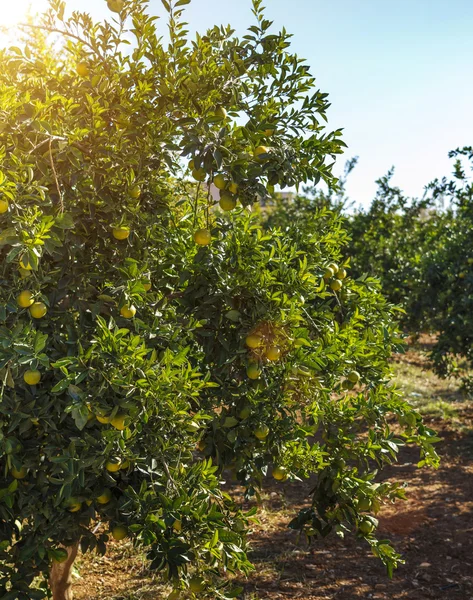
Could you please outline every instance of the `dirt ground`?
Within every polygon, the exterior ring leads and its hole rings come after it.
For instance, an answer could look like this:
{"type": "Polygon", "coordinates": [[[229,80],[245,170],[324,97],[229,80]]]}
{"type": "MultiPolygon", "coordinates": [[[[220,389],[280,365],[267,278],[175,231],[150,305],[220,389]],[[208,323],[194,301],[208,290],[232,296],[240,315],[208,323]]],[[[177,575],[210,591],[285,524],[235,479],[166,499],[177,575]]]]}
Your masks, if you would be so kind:
{"type": "MultiPolygon", "coordinates": [[[[396,571],[392,580],[387,579],[384,568],[363,542],[352,537],[342,540],[334,536],[308,547],[297,539],[297,533],[287,529],[287,524],[298,508],[307,503],[308,483],[287,483],[267,487],[259,514],[260,524],[251,535],[252,549],[251,558],[256,568],[248,580],[240,582],[246,587],[242,600],[285,599],[316,600],[328,599],[349,600],[358,598],[383,600],[412,599],[450,599],[473,600],[473,402],[461,398],[455,382],[444,382],[431,373],[424,351],[428,345],[428,339],[423,345],[411,350],[395,362],[396,381],[406,395],[424,414],[427,423],[438,431],[443,440],[437,447],[443,462],[438,470],[417,469],[418,451],[406,448],[401,454],[399,464],[384,472],[383,477],[408,483],[408,499],[384,508],[379,517],[381,534],[392,541],[407,563],[396,571]]],[[[156,600],[167,597],[166,589],[155,583],[147,572],[143,558],[134,554],[130,544],[113,544],[108,557],[82,558],[78,563],[74,596],[79,600],[156,600]]]]}

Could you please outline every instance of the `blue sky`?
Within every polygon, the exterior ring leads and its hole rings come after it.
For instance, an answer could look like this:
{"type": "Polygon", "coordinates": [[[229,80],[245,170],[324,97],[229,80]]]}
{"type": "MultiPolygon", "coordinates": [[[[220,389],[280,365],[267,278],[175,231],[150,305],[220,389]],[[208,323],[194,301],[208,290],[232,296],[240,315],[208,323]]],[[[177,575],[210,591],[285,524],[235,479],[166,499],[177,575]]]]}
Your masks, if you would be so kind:
{"type": "MultiPolygon", "coordinates": [[[[266,0],[267,14],[277,28],[284,25],[293,35],[293,49],[308,61],[321,89],[330,94],[329,127],[345,129],[344,139],[348,146],[346,158],[359,155],[359,164],[350,177],[347,193],[358,203],[366,205],[375,193],[375,180],[394,165],[396,169],[394,182],[411,195],[421,195],[425,184],[435,177],[449,174],[452,168],[446,153],[457,146],[473,144],[473,79],[471,75],[473,60],[473,0],[266,0]]],[[[186,12],[191,31],[202,30],[215,24],[232,24],[240,35],[252,21],[250,0],[193,0],[186,12]]],[[[105,0],[68,0],[70,8],[88,11],[98,18],[109,16],[105,0]]],[[[150,0],[150,11],[162,15],[161,0],[150,0]]],[[[341,172],[345,160],[341,157],[336,171],[341,172]]],[[[16,0],[10,6],[18,6],[28,0],[16,0]]],[[[42,0],[35,0],[34,6],[40,6],[42,0]]]]}

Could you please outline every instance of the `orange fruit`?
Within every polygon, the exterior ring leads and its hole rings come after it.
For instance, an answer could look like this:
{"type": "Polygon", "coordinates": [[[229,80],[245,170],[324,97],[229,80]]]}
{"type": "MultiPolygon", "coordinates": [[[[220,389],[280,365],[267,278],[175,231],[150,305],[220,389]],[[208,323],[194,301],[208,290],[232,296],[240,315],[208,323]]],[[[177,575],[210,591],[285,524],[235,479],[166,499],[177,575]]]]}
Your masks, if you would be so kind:
{"type": "Polygon", "coordinates": [[[136,307],[132,305],[131,306],[127,305],[125,305],[120,309],[120,313],[122,317],[126,319],[130,319],[134,317],[136,313],[136,307]]]}
{"type": "Polygon", "coordinates": [[[339,291],[342,287],[343,284],[341,280],[337,279],[334,279],[330,284],[330,288],[335,291],[339,291]]]}
{"type": "Polygon", "coordinates": [[[25,258],[20,259],[19,263],[20,269],[24,269],[23,270],[29,271],[33,269],[33,267],[29,261],[27,255],[25,258]]]}
{"type": "Polygon", "coordinates": [[[220,174],[216,176],[215,177],[213,181],[214,185],[220,190],[224,190],[227,184],[227,182],[224,176],[225,175],[220,174]]]}
{"type": "Polygon", "coordinates": [[[29,308],[34,302],[33,295],[30,291],[26,290],[24,290],[18,295],[17,299],[17,303],[19,307],[24,308],[29,308]]]}
{"type": "Polygon", "coordinates": [[[347,273],[346,269],[342,268],[338,270],[338,271],[336,274],[337,279],[343,280],[344,279],[347,277],[347,273]]]}
{"type": "Polygon", "coordinates": [[[247,371],[247,375],[250,379],[255,380],[259,378],[261,374],[261,370],[257,364],[253,363],[248,366],[247,371]]]}
{"type": "Polygon", "coordinates": [[[123,10],[124,6],[124,1],[122,0],[107,0],[107,5],[110,11],[117,13],[119,13],[123,10]]]}
{"type": "Polygon", "coordinates": [[[275,346],[271,346],[266,350],[265,354],[266,358],[267,358],[272,361],[276,361],[280,358],[281,354],[281,352],[280,348],[275,346]]]}
{"type": "Polygon", "coordinates": [[[283,466],[278,466],[273,469],[272,474],[273,478],[279,481],[283,481],[288,478],[288,474],[287,469],[283,466]]]}
{"type": "Polygon", "coordinates": [[[254,151],[254,157],[259,160],[265,160],[264,156],[268,154],[269,152],[269,148],[265,146],[258,146],[254,151]]]}
{"type": "Polygon", "coordinates": [[[353,383],[357,383],[360,379],[361,377],[359,373],[356,371],[354,370],[350,372],[347,377],[349,381],[353,383]]]}
{"type": "Polygon", "coordinates": [[[105,465],[106,470],[112,473],[119,471],[121,466],[121,461],[119,458],[115,457],[108,460],[105,465]]]}
{"type": "Polygon", "coordinates": [[[119,525],[114,527],[113,528],[111,532],[113,538],[117,541],[121,541],[125,539],[128,535],[128,529],[124,526],[119,525]]]}
{"type": "Polygon", "coordinates": [[[252,349],[255,349],[261,347],[263,343],[263,341],[262,337],[256,334],[251,334],[246,337],[245,342],[248,347],[252,349]]]}
{"type": "Polygon", "coordinates": [[[221,119],[226,119],[228,115],[227,111],[224,107],[220,106],[216,107],[215,116],[221,119]]]}
{"type": "Polygon", "coordinates": [[[27,370],[24,374],[23,378],[25,382],[29,385],[33,386],[38,384],[40,382],[41,378],[41,373],[37,370],[27,370]]]}
{"type": "Polygon", "coordinates": [[[223,211],[229,211],[233,210],[236,206],[236,200],[234,197],[227,193],[227,194],[224,193],[220,195],[220,199],[219,204],[223,211]]]}
{"type": "Polygon", "coordinates": [[[97,497],[97,503],[103,505],[108,504],[112,498],[112,493],[110,489],[105,489],[101,494],[101,495],[97,497]]]}
{"type": "Polygon", "coordinates": [[[207,175],[205,169],[201,168],[197,169],[192,170],[192,175],[195,180],[201,182],[205,181],[207,175]]]}
{"type": "Polygon", "coordinates": [[[228,190],[233,194],[237,194],[239,187],[237,183],[233,182],[231,182],[228,186],[228,190]]]}
{"type": "Polygon", "coordinates": [[[269,427],[266,425],[261,425],[255,429],[254,434],[256,438],[260,440],[264,440],[269,434],[269,427]]]}
{"type": "Polygon", "coordinates": [[[89,74],[89,70],[88,65],[84,62],[79,62],[76,67],[76,70],[77,74],[81,77],[85,77],[89,74]]]}
{"type": "Polygon", "coordinates": [[[74,498],[70,498],[67,503],[67,510],[72,513],[80,511],[82,504],[81,502],[74,498]]]}
{"type": "Polygon", "coordinates": [[[194,593],[200,593],[204,591],[205,587],[205,580],[202,578],[197,576],[193,576],[189,581],[189,589],[194,593]]]}
{"type": "Polygon", "coordinates": [[[129,191],[130,198],[137,199],[141,196],[141,189],[138,185],[134,185],[129,191]]]}
{"type": "Polygon", "coordinates": [[[8,200],[4,199],[0,199],[0,214],[3,214],[7,212],[9,208],[9,204],[8,200]]]}
{"type": "Polygon", "coordinates": [[[42,302],[34,302],[29,308],[30,313],[33,318],[38,319],[42,318],[46,315],[47,311],[48,310],[46,305],[42,302]]]}
{"type": "Polygon", "coordinates": [[[121,431],[127,428],[125,424],[127,417],[127,415],[123,414],[117,414],[116,416],[111,419],[110,424],[116,429],[121,431]]]}
{"type": "Polygon", "coordinates": [[[122,227],[114,227],[112,230],[112,234],[115,239],[120,240],[124,240],[128,238],[130,234],[130,229],[127,227],[122,227]]]}
{"type": "Polygon", "coordinates": [[[18,471],[15,467],[12,467],[11,471],[10,471],[12,476],[16,479],[23,479],[25,478],[27,474],[27,470],[26,468],[22,466],[18,471]]]}
{"type": "Polygon", "coordinates": [[[210,244],[211,242],[211,234],[209,230],[207,229],[199,229],[201,230],[197,230],[194,234],[194,240],[198,245],[205,246],[210,244]]]}

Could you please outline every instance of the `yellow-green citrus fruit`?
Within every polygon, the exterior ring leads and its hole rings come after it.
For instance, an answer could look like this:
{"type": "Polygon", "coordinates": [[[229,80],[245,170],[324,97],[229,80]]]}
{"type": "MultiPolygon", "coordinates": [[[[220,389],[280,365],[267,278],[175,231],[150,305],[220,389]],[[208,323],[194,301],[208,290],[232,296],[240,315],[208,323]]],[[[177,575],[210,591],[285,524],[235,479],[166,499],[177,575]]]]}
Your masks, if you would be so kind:
{"type": "Polygon", "coordinates": [[[112,493],[110,489],[105,489],[101,494],[101,495],[97,497],[97,503],[103,505],[109,503],[112,498],[112,493]]]}
{"type": "Polygon", "coordinates": [[[200,593],[204,591],[205,587],[205,582],[203,578],[197,576],[193,576],[189,581],[189,589],[194,593],[200,593]]]}
{"type": "Polygon", "coordinates": [[[370,498],[367,497],[363,497],[359,499],[358,504],[358,509],[361,511],[367,511],[371,510],[372,506],[372,502],[370,498]]]}
{"type": "Polygon", "coordinates": [[[118,13],[122,11],[124,6],[124,1],[122,0],[107,0],[107,5],[109,9],[113,12],[118,13]]]}
{"type": "Polygon", "coordinates": [[[86,77],[89,73],[89,69],[87,64],[83,62],[79,62],[76,67],[76,71],[79,76],[82,77],[86,77]]]}
{"type": "Polygon", "coordinates": [[[3,214],[7,212],[9,207],[9,203],[8,200],[4,199],[0,199],[0,214],[3,214]]]}
{"type": "Polygon", "coordinates": [[[31,276],[31,270],[27,270],[20,267],[19,270],[19,274],[21,279],[24,279],[31,276]]]}
{"type": "Polygon", "coordinates": [[[26,370],[23,377],[26,383],[31,386],[36,385],[40,382],[41,378],[41,373],[37,370],[26,370]]]}
{"type": "Polygon", "coordinates": [[[78,500],[74,498],[70,498],[67,503],[67,510],[72,513],[80,511],[81,507],[82,507],[82,503],[78,501],[78,500]]]}
{"type": "Polygon", "coordinates": [[[239,187],[237,183],[233,182],[232,182],[228,185],[228,189],[231,193],[236,194],[238,191],[239,187]]]}
{"type": "Polygon", "coordinates": [[[209,230],[207,229],[198,229],[194,234],[194,240],[198,245],[203,246],[209,245],[211,242],[211,234],[209,230]]]}
{"type": "Polygon", "coordinates": [[[264,131],[264,135],[267,137],[271,137],[273,134],[274,136],[275,130],[273,129],[267,129],[264,131]]]}
{"type": "Polygon", "coordinates": [[[19,263],[20,268],[24,270],[29,271],[33,269],[33,266],[29,262],[27,258],[26,257],[26,261],[23,259],[20,260],[19,263]]]}
{"type": "Polygon", "coordinates": [[[182,524],[181,520],[177,519],[176,519],[173,524],[173,528],[175,532],[179,532],[178,533],[182,531],[182,524]]]}
{"type": "Polygon", "coordinates": [[[106,464],[105,466],[107,471],[111,472],[112,473],[119,471],[121,466],[121,462],[119,458],[111,458],[106,464]]]}
{"type": "Polygon", "coordinates": [[[188,166],[189,170],[193,171],[195,168],[195,161],[192,159],[191,159],[188,164],[188,166]]]}
{"type": "Polygon", "coordinates": [[[117,414],[116,416],[111,419],[110,424],[116,429],[121,431],[125,429],[126,429],[125,420],[126,422],[127,416],[128,415],[123,415],[117,414]]]}
{"type": "Polygon", "coordinates": [[[133,305],[129,306],[130,305],[125,305],[120,309],[120,313],[122,317],[126,319],[130,319],[134,317],[136,313],[136,309],[133,305]]]}
{"type": "MultiPolygon", "coordinates": [[[[260,158],[261,157],[268,154],[270,152],[269,151],[268,147],[264,146],[258,146],[254,151],[254,157],[259,160],[260,158]]],[[[261,159],[264,160],[264,159],[265,158],[261,159]]]]}
{"type": "Polygon", "coordinates": [[[249,407],[244,407],[239,413],[239,418],[242,420],[246,420],[251,414],[251,408],[249,407]]]}
{"type": "Polygon", "coordinates": [[[30,313],[33,318],[38,319],[42,318],[46,315],[47,311],[47,306],[42,302],[34,302],[29,308],[30,313]]]}
{"type": "Polygon", "coordinates": [[[21,467],[18,471],[15,467],[12,467],[11,471],[10,471],[12,476],[16,479],[23,479],[26,477],[27,473],[27,469],[25,467],[21,467]]]}
{"type": "Polygon", "coordinates": [[[180,600],[178,599],[182,596],[181,595],[179,590],[174,590],[168,595],[166,600],[180,600]]]}
{"type": "Polygon", "coordinates": [[[283,466],[278,466],[273,469],[272,474],[273,478],[279,481],[283,481],[288,478],[288,474],[287,469],[283,466]]]}
{"type": "Polygon", "coordinates": [[[113,528],[111,532],[113,538],[117,541],[121,541],[125,539],[128,535],[128,530],[125,526],[121,526],[120,525],[113,527],[113,528]]]}
{"type": "Polygon", "coordinates": [[[56,548],[58,549],[54,549],[52,561],[56,563],[63,563],[67,560],[68,556],[68,553],[66,549],[62,548],[56,548]]]}
{"type": "Polygon", "coordinates": [[[357,371],[354,370],[350,372],[347,377],[350,382],[356,383],[360,380],[361,376],[360,375],[357,371]]]}
{"type": "Polygon", "coordinates": [[[126,470],[130,468],[130,461],[128,460],[126,460],[122,462],[120,466],[120,470],[126,470]]]}
{"type": "Polygon", "coordinates": [[[341,280],[337,279],[334,279],[330,284],[330,288],[335,291],[339,291],[342,287],[343,284],[341,280]]]}
{"type": "Polygon", "coordinates": [[[135,185],[129,191],[130,198],[137,199],[141,196],[141,190],[139,186],[137,185],[135,185]]]}
{"type": "Polygon", "coordinates": [[[331,268],[334,274],[338,272],[339,271],[339,267],[337,263],[332,262],[332,263],[329,264],[328,267],[331,268]]]}
{"type": "Polygon", "coordinates": [[[107,416],[98,414],[96,417],[97,421],[98,421],[102,424],[109,424],[111,420],[110,416],[107,416]]]}
{"type": "Polygon", "coordinates": [[[19,307],[24,308],[28,308],[34,303],[33,294],[29,291],[25,290],[20,293],[17,298],[17,303],[19,307]]]}
{"type": "Polygon", "coordinates": [[[259,378],[261,374],[261,370],[257,364],[253,363],[248,366],[247,371],[247,375],[250,379],[255,380],[259,378]]]}
{"type": "Polygon", "coordinates": [[[127,227],[114,227],[112,230],[112,234],[114,238],[121,241],[126,239],[129,237],[130,233],[130,229],[127,227]]]}
{"type": "Polygon", "coordinates": [[[213,181],[214,185],[220,190],[224,190],[227,184],[227,182],[225,178],[222,174],[216,175],[213,181]]]}
{"type": "Polygon", "coordinates": [[[326,281],[334,276],[334,274],[333,270],[329,267],[328,266],[325,270],[323,277],[326,281]]]}
{"type": "Polygon", "coordinates": [[[221,194],[219,204],[223,211],[229,211],[233,210],[236,206],[236,199],[228,194],[221,194]]]}
{"type": "Polygon", "coordinates": [[[205,169],[201,168],[197,169],[192,170],[192,175],[195,180],[201,182],[205,181],[207,175],[205,169]]]}
{"type": "Polygon", "coordinates": [[[262,337],[256,334],[251,334],[246,337],[245,342],[248,347],[252,349],[255,349],[261,347],[263,343],[262,337]]]}
{"type": "Polygon", "coordinates": [[[224,107],[220,106],[218,106],[215,112],[215,114],[218,118],[223,119],[227,118],[228,112],[227,114],[227,110],[224,107]]]}
{"type": "Polygon", "coordinates": [[[337,279],[343,280],[344,279],[347,277],[347,273],[346,269],[342,268],[338,270],[338,271],[336,274],[337,279]]]}
{"type": "Polygon", "coordinates": [[[275,346],[271,346],[266,350],[265,354],[266,358],[272,361],[276,361],[280,358],[281,354],[281,349],[275,346]]]}
{"type": "Polygon", "coordinates": [[[268,436],[269,432],[269,427],[266,425],[261,425],[255,429],[254,434],[256,438],[260,440],[263,440],[268,436]]]}
{"type": "Polygon", "coordinates": [[[354,389],[355,385],[356,384],[352,382],[347,379],[348,380],[343,381],[342,386],[343,389],[350,390],[354,389]]]}
{"type": "Polygon", "coordinates": [[[372,533],[375,528],[374,524],[368,519],[364,519],[359,523],[358,528],[362,533],[366,535],[372,533]]]}
{"type": "Polygon", "coordinates": [[[151,289],[152,285],[150,280],[148,279],[143,282],[143,287],[146,292],[147,292],[151,289]]]}

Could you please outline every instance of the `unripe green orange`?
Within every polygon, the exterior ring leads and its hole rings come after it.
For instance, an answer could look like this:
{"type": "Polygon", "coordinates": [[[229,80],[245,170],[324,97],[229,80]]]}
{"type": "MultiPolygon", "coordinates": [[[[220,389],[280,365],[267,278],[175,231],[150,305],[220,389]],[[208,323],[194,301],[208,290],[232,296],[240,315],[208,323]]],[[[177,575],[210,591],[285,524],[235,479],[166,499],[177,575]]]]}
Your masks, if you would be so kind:
{"type": "Polygon", "coordinates": [[[74,513],[80,511],[82,506],[82,503],[75,498],[70,498],[67,502],[67,509],[69,512],[74,513]]]}
{"type": "Polygon", "coordinates": [[[79,62],[76,66],[76,70],[77,74],[81,77],[85,77],[89,74],[89,70],[88,65],[84,62],[79,62]]]}
{"type": "Polygon", "coordinates": [[[111,532],[113,538],[117,541],[121,541],[125,539],[128,535],[128,529],[124,526],[118,525],[114,527],[113,528],[111,532]]]}
{"type": "Polygon", "coordinates": [[[256,334],[251,334],[246,337],[245,342],[248,347],[252,349],[255,349],[261,347],[263,343],[263,341],[262,337],[256,334]]]}
{"type": "Polygon", "coordinates": [[[258,365],[254,363],[253,363],[248,366],[247,371],[247,375],[250,379],[255,380],[259,378],[261,374],[261,371],[258,365]]]}
{"type": "Polygon", "coordinates": [[[12,467],[10,472],[12,476],[16,479],[23,479],[26,477],[27,473],[27,469],[23,466],[18,470],[14,467],[12,467]]]}
{"type": "Polygon", "coordinates": [[[219,204],[223,211],[229,211],[233,210],[236,206],[236,199],[232,196],[229,194],[221,193],[220,198],[219,204]]]}
{"type": "Polygon", "coordinates": [[[3,214],[7,212],[9,208],[9,204],[8,200],[4,199],[0,199],[0,214],[3,214]]]}
{"type": "Polygon", "coordinates": [[[197,169],[192,170],[192,175],[195,180],[201,182],[205,181],[207,175],[205,169],[201,168],[197,169]]]}
{"type": "Polygon", "coordinates": [[[239,187],[237,183],[233,182],[231,182],[228,186],[228,190],[233,194],[237,194],[239,187]]]}
{"type": "Polygon", "coordinates": [[[254,157],[259,160],[264,160],[264,156],[268,154],[269,152],[269,148],[265,146],[258,146],[254,151],[254,157]]]}
{"type": "Polygon", "coordinates": [[[351,382],[356,383],[360,380],[361,376],[360,375],[357,371],[353,370],[347,376],[348,380],[351,382]]]}
{"type": "Polygon", "coordinates": [[[137,199],[141,196],[141,189],[138,185],[134,185],[129,191],[130,198],[137,199]]]}
{"type": "Polygon", "coordinates": [[[18,295],[17,299],[17,303],[19,307],[24,308],[29,308],[34,302],[33,295],[30,291],[26,290],[24,290],[18,295]]]}
{"type": "Polygon", "coordinates": [[[220,174],[216,175],[213,181],[214,185],[220,190],[224,190],[227,184],[227,182],[224,176],[225,175],[220,174]]]}
{"type": "Polygon", "coordinates": [[[339,291],[342,287],[343,284],[341,280],[337,279],[334,279],[330,284],[330,288],[335,291],[339,291]]]}
{"type": "Polygon", "coordinates": [[[278,361],[281,355],[281,351],[280,348],[275,346],[271,346],[266,350],[265,354],[266,358],[267,358],[272,361],[278,361]]]}
{"type": "Polygon", "coordinates": [[[344,279],[347,277],[347,273],[346,269],[342,268],[338,270],[338,271],[336,274],[337,279],[343,280],[344,279]]]}
{"type": "Polygon", "coordinates": [[[112,12],[119,13],[123,10],[124,6],[124,1],[122,0],[107,0],[107,5],[108,7],[112,12]]]}
{"type": "Polygon", "coordinates": [[[207,229],[198,229],[194,234],[194,240],[198,245],[205,246],[210,244],[211,242],[211,234],[209,230],[207,229]]]}
{"type": "Polygon", "coordinates": [[[119,471],[121,466],[121,461],[119,458],[115,457],[108,460],[105,466],[106,470],[112,473],[119,471]]]}
{"type": "Polygon", "coordinates": [[[130,319],[134,317],[136,313],[136,307],[132,305],[128,305],[126,304],[120,309],[120,313],[122,317],[126,319],[130,319]]]}
{"type": "Polygon", "coordinates": [[[278,466],[273,469],[272,474],[273,478],[279,481],[283,481],[287,479],[288,475],[288,473],[287,469],[283,466],[278,466]]]}
{"type": "Polygon", "coordinates": [[[33,318],[38,319],[42,318],[46,315],[47,311],[47,306],[42,302],[34,302],[29,308],[30,313],[33,318]]]}
{"type": "Polygon", "coordinates": [[[110,502],[112,498],[112,494],[111,490],[107,488],[102,492],[100,496],[98,496],[96,500],[98,504],[104,505],[110,502]]]}
{"type": "Polygon", "coordinates": [[[26,383],[31,386],[36,385],[40,382],[41,378],[41,373],[37,370],[27,370],[24,374],[23,378],[26,383]]]}
{"type": "Polygon", "coordinates": [[[110,424],[116,429],[121,431],[126,429],[126,425],[125,424],[127,417],[127,415],[123,414],[117,414],[116,416],[111,419],[110,424]]]}
{"type": "Polygon", "coordinates": [[[129,237],[130,233],[130,228],[128,227],[122,226],[120,227],[114,227],[112,230],[112,234],[114,238],[120,241],[125,240],[129,237]]]}
{"type": "Polygon", "coordinates": [[[255,429],[254,434],[257,439],[262,440],[266,439],[266,438],[269,434],[269,427],[266,425],[260,425],[255,429]]]}
{"type": "Polygon", "coordinates": [[[203,578],[197,576],[193,576],[189,581],[189,589],[194,593],[200,593],[204,591],[205,587],[205,582],[203,578]]]}
{"type": "Polygon", "coordinates": [[[218,106],[215,112],[215,114],[218,118],[223,119],[227,118],[228,114],[226,109],[224,107],[220,106],[218,106]]]}

